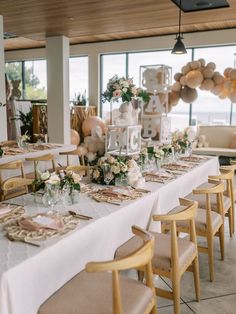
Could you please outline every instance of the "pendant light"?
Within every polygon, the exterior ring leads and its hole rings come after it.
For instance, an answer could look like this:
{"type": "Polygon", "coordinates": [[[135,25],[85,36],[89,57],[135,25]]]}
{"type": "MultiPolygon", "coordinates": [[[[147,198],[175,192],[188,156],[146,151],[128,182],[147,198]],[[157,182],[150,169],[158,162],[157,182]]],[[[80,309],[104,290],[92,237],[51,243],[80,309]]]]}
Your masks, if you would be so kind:
{"type": "Polygon", "coordinates": [[[183,36],[181,34],[181,0],[180,0],[179,13],[179,30],[177,35],[176,33],[176,42],[171,52],[173,54],[186,54],[187,52],[185,47],[183,41],[182,42],[183,36]]]}

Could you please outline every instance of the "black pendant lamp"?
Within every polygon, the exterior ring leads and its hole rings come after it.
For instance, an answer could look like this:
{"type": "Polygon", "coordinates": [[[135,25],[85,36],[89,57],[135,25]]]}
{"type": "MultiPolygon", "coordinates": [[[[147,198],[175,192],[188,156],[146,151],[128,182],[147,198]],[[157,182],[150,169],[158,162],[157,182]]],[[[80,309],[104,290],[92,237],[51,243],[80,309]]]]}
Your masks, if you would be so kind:
{"type": "Polygon", "coordinates": [[[184,44],[182,40],[183,38],[183,36],[181,34],[181,0],[180,0],[179,13],[179,30],[177,35],[176,36],[176,42],[171,52],[173,54],[186,54],[187,52],[184,44]]]}

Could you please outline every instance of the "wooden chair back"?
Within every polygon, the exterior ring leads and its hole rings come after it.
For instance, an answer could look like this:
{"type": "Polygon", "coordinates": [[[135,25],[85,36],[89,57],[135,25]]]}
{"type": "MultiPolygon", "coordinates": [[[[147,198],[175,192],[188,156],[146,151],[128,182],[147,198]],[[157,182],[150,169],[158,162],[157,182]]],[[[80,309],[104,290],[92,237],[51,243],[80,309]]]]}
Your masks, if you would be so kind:
{"type": "Polygon", "coordinates": [[[76,165],[74,166],[69,166],[65,169],[68,171],[72,171],[76,173],[78,173],[83,176],[85,175],[89,175],[90,174],[90,170],[94,167],[90,166],[84,166],[76,165]]]}
{"type": "Polygon", "coordinates": [[[220,167],[220,174],[218,175],[213,176],[209,176],[209,179],[225,181],[226,185],[225,195],[229,197],[231,200],[233,205],[234,203],[234,166],[223,166],[225,167],[220,167]]]}
{"type": "Polygon", "coordinates": [[[38,173],[37,169],[39,162],[44,161],[51,161],[52,165],[52,171],[55,172],[56,170],[54,155],[50,154],[46,154],[44,155],[36,157],[33,157],[25,158],[26,161],[33,161],[34,165],[34,176],[36,180],[38,177],[38,173]]]}
{"type": "Polygon", "coordinates": [[[180,205],[180,206],[177,212],[172,212],[162,215],[153,215],[152,217],[154,221],[165,222],[170,222],[171,242],[171,262],[172,268],[174,272],[178,272],[179,270],[179,256],[177,240],[177,231],[176,222],[179,221],[188,220],[189,222],[190,234],[190,241],[194,243],[197,248],[197,243],[196,234],[195,223],[194,219],[196,210],[199,204],[195,201],[190,200],[182,198],[179,199],[180,205]]]}
{"type": "Polygon", "coordinates": [[[5,147],[17,147],[18,146],[16,141],[12,140],[6,140],[8,141],[4,141],[0,142],[0,146],[5,147]]]}
{"type": "MultiPolygon", "coordinates": [[[[16,183],[13,184],[13,182],[17,181],[22,182],[21,178],[22,179],[25,179],[25,175],[24,170],[23,163],[21,160],[17,160],[15,161],[14,161],[3,164],[0,165],[0,180],[1,194],[0,196],[1,200],[7,198],[8,190],[10,189],[9,186],[11,186],[11,183],[7,184],[7,182],[12,182],[12,184],[15,185],[16,183]],[[14,174],[14,177],[4,181],[2,176],[2,172],[4,171],[8,171],[9,170],[19,170],[21,177],[15,177],[18,174],[14,174]]],[[[15,192],[14,196],[12,196],[13,194],[11,193],[11,197],[12,197],[28,193],[28,186],[23,184],[20,186],[23,188],[15,192]]],[[[12,185],[11,191],[12,190],[14,189],[12,185]]]]}
{"type": "Polygon", "coordinates": [[[133,232],[136,236],[141,237],[144,242],[142,246],[127,256],[123,258],[115,260],[103,262],[91,262],[86,265],[86,271],[89,272],[112,271],[112,282],[113,304],[113,314],[123,314],[122,308],[121,295],[119,280],[119,271],[134,268],[145,267],[146,281],[146,285],[152,289],[153,293],[153,301],[149,310],[144,313],[149,313],[153,308],[153,313],[156,313],[155,294],[153,281],[153,277],[151,261],[153,256],[154,246],[154,239],[152,235],[137,226],[133,226],[132,229],[133,232]]]}
{"type": "Polygon", "coordinates": [[[32,180],[30,179],[15,177],[13,178],[7,179],[7,180],[3,182],[2,186],[1,186],[3,194],[2,199],[4,200],[18,196],[23,194],[27,194],[28,192],[28,186],[32,184],[32,180]]]}
{"type": "Polygon", "coordinates": [[[77,149],[75,149],[75,150],[63,152],[60,152],[59,155],[66,155],[67,159],[67,166],[70,166],[69,157],[70,156],[78,156],[79,160],[81,165],[85,165],[84,156],[85,155],[81,154],[81,150],[77,149]]]}

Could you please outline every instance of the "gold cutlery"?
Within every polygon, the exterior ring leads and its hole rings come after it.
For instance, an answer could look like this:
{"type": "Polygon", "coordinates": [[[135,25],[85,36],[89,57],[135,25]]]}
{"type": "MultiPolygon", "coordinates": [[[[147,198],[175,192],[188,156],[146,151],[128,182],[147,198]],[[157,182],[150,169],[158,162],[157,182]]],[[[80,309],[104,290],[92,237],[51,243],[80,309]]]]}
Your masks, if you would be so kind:
{"type": "Polygon", "coordinates": [[[75,212],[76,211],[70,210],[67,212],[72,216],[76,217],[83,220],[88,220],[93,219],[93,217],[80,214],[75,212]]]}
{"type": "Polygon", "coordinates": [[[40,245],[36,243],[23,239],[16,239],[8,234],[7,233],[7,237],[10,241],[14,242],[12,241],[19,242],[23,242],[23,243],[38,247],[40,247],[40,245]]]}

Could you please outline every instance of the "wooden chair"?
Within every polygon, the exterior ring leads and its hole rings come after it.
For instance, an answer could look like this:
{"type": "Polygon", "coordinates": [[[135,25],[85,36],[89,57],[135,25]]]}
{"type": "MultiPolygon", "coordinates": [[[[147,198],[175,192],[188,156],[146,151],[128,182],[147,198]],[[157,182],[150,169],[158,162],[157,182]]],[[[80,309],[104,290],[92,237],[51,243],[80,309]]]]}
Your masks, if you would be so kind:
{"type": "MultiPolygon", "coordinates": [[[[54,157],[52,154],[47,154],[36,157],[33,157],[25,158],[26,161],[32,161],[34,164],[34,172],[33,176],[35,180],[36,179],[38,178],[38,172],[37,170],[39,162],[42,162],[51,161],[52,167],[53,168],[49,171],[55,172],[56,170],[55,162],[54,157]]],[[[27,177],[30,178],[32,177],[32,174],[27,174],[27,177]]]]}
{"type": "MultiPolygon", "coordinates": [[[[196,189],[192,190],[194,191],[185,197],[206,205],[205,206],[206,209],[201,209],[199,203],[196,211],[195,220],[196,232],[197,236],[206,238],[207,242],[207,247],[204,247],[198,244],[198,251],[202,253],[208,254],[210,277],[210,281],[214,281],[214,236],[219,236],[220,241],[221,259],[224,260],[224,222],[223,199],[224,186],[223,182],[218,182],[217,184],[215,180],[209,180],[209,182],[203,184],[196,189]],[[217,212],[212,210],[212,197],[215,193],[217,200],[217,212]]],[[[177,233],[190,233],[191,230],[185,221],[177,221],[177,233]]],[[[170,227],[167,223],[163,223],[162,228],[163,232],[167,232],[170,228],[170,227]]]]}
{"type": "Polygon", "coordinates": [[[38,314],[50,314],[54,313],[61,314],[71,313],[76,314],[76,313],[117,314],[133,313],[138,314],[157,313],[155,292],[153,282],[153,277],[151,261],[153,255],[154,239],[150,234],[137,227],[133,226],[132,230],[135,235],[141,239],[141,244],[139,248],[127,256],[118,260],[103,262],[91,262],[86,265],[86,271],[80,273],[67,283],[46,301],[39,309],[38,314]],[[136,280],[120,275],[118,271],[139,267],[145,268],[146,280],[146,285],[136,280]]]}
{"type": "Polygon", "coordinates": [[[0,142],[0,146],[5,147],[17,147],[18,146],[16,141],[12,140],[8,140],[0,142]]]}
{"type": "Polygon", "coordinates": [[[84,156],[79,149],[75,149],[75,150],[63,152],[60,152],[59,155],[66,155],[67,159],[67,166],[70,166],[69,157],[70,156],[78,156],[78,158],[80,162],[81,165],[85,165],[84,156]]]}
{"type": "MultiPolygon", "coordinates": [[[[156,294],[161,297],[172,299],[174,302],[174,313],[176,314],[180,313],[180,281],[182,276],[186,270],[193,272],[194,276],[196,299],[200,301],[200,286],[199,273],[198,256],[194,217],[197,206],[196,202],[185,199],[180,199],[180,206],[175,207],[171,212],[164,215],[153,215],[153,220],[162,222],[169,221],[171,233],[170,234],[156,233],[151,232],[154,237],[155,241],[154,254],[152,260],[152,265],[153,273],[162,276],[169,278],[172,282],[172,292],[164,290],[165,289],[156,288],[156,294]],[[190,240],[183,239],[177,237],[176,226],[177,222],[183,220],[189,225],[190,233],[190,240]]],[[[126,255],[140,244],[138,239],[134,237],[117,249],[115,256],[119,258],[126,255]]]]}
{"type": "MultiPolygon", "coordinates": [[[[235,203],[234,194],[234,170],[230,165],[230,169],[229,167],[220,167],[220,174],[215,176],[209,176],[209,179],[216,180],[220,180],[225,182],[225,189],[223,198],[224,214],[228,217],[229,225],[230,237],[232,237],[235,229],[234,216],[234,201],[235,203]]],[[[212,206],[212,210],[216,210],[217,209],[216,204],[216,199],[214,203],[214,206],[212,206]]]]}
{"type": "Polygon", "coordinates": [[[0,165],[0,181],[1,193],[0,197],[2,201],[3,200],[18,196],[24,194],[28,193],[28,187],[32,182],[32,180],[29,180],[25,178],[24,168],[23,167],[23,162],[20,160],[16,160],[18,161],[15,161],[3,164],[0,165]],[[20,177],[17,177],[17,174],[14,174],[14,177],[8,178],[10,179],[3,180],[2,176],[2,172],[5,171],[16,171],[17,173],[17,169],[20,173],[20,177]]]}
{"type": "Polygon", "coordinates": [[[83,176],[85,175],[89,175],[90,174],[90,170],[94,168],[93,166],[84,166],[76,165],[74,166],[69,166],[65,169],[68,171],[72,171],[76,173],[78,173],[83,176]]]}

